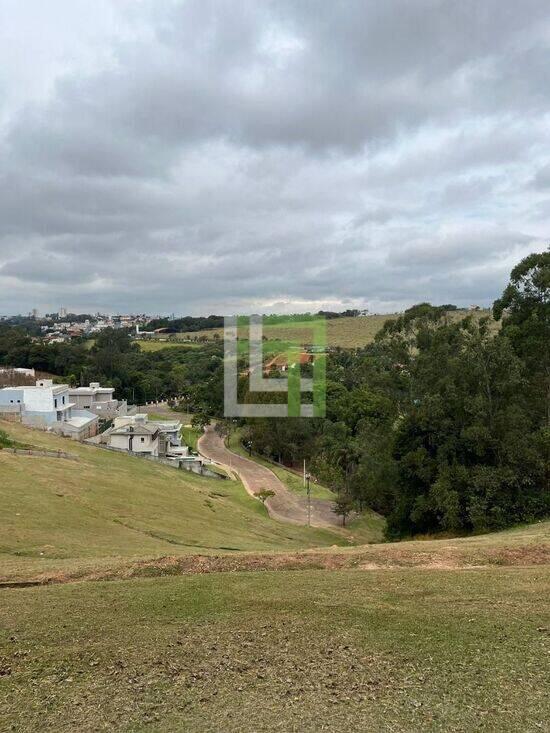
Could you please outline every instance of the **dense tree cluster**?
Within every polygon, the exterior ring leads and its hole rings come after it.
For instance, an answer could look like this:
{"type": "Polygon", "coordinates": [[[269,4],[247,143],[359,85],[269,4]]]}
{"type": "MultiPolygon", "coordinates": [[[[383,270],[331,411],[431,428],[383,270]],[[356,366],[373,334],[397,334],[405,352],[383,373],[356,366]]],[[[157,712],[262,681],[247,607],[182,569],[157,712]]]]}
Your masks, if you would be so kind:
{"type": "Polygon", "coordinates": [[[357,317],[361,315],[361,311],[357,309],[346,309],[348,310],[338,312],[334,311],[320,310],[317,315],[321,316],[328,320],[346,317],[357,317]]]}
{"type": "Polygon", "coordinates": [[[47,344],[34,340],[21,330],[5,326],[0,328],[0,364],[16,367],[29,367],[56,375],[74,385],[86,385],[91,381],[97,381],[114,387],[118,398],[141,404],[147,401],[169,398],[177,399],[185,407],[194,411],[205,411],[211,414],[220,414],[223,404],[223,375],[222,346],[212,343],[205,344],[201,349],[183,346],[152,352],[143,352],[125,330],[106,329],[98,335],[91,349],[88,341],[47,344]]]}
{"type": "Polygon", "coordinates": [[[147,324],[146,330],[166,329],[172,332],[193,332],[203,330],[219,328],[223,328],[224,324],[224,320],[223,316],[212,315],[205,317],[196,317],[188,316],[175,319],[163,318],[154,319],[147,324]]]}

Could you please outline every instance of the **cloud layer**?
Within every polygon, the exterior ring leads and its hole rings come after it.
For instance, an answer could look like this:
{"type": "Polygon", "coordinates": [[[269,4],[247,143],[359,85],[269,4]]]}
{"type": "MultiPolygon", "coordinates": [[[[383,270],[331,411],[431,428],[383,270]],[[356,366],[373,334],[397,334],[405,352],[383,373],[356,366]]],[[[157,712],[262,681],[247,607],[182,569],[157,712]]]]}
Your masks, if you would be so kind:
{"type": "Polygon", "coordinates": [[[545,248],[550,213],[549,78],[550,15],[545,0],[513,3],[440,0],[327,3],[310,0],[237,3],[221,0],[189,0],[178,2],[56,0],[52,3],[0,1],[0,313],[57,309],[193,313],[298,310],[359,306],[387,312],[420,300],[487,304],[501,291],[510,267],[527,252],[545,248]]]}

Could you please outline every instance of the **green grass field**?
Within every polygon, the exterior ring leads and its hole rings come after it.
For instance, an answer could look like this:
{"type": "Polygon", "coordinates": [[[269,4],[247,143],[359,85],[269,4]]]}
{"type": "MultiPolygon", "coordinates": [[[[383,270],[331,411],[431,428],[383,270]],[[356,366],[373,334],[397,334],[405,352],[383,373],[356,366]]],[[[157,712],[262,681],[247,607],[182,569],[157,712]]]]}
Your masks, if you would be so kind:
{"type": "Polygon", "coordinates": [[[181,430],[182,439],[186,445],[196,452],[197,452],[197,446],[198,440],[202,433],[199,429],[184,425],[181,430]]]}
{"type": "MultiPolygon", "coordinates": [[[[376,333],[382,326],[386,320],[397,317],[390,315],[374,315],[365,317],[333,319],[327,321],[327,345],[349,348],[365,345],[373,340],[376,333]]],[[[268,339],[264,346],[264,352],[269,353],[277,349],[268,347],[270,342],[278,344],[296,340],[303,345],[311,345],[311,330],[306,322],[302,323],[296,322],[291,326],[277,325],[264,325],[264,336],[268,339]]],[[[223,339],[223,329],[209,329],[202,331],[177,334],[177,338],[183,340],[200,338],[208,340],[223,339]]],[[[246,340],[248,336],[248,328],[242,326],[238,328],[240,339],[246,340]]]]}
{"type": "Polygon", "coordinates": [[[0,576],[6,578],[69,570],[75,567],[97,563],[104,566],[121,558],[142,557],[204,552],[298,549],[315,546],[348,543],[341,533],[287,525],[271,521],[264,507],[246,493],[240,482],[209,479],[144,460],[80,444],[8,423],[0,424],[12,437],[37,446],[68,451],[78,457],[78,462],[60,459],[15,455],[0,451],[0,520],[2,528],[0,539],[0,576]]]}
{"type": "Polygon", "coordinates": [[[0,426],[19,442],[71,452],[78,461],[0,453],[0,574],[2,581],[49,581],[48,586],[0,588],[0,730],[81,733],[104,730],[131,733],[214,732],[226,733],[348,731],[512,732],[549,730],[548,663],[550,648],[550,521],[474,537],[351,546],[349,535],[281,524],[270,520],[261,504],[248,496],[239,482],[205,479],[150,462],[86,446],[7,423],[0,426]]]}

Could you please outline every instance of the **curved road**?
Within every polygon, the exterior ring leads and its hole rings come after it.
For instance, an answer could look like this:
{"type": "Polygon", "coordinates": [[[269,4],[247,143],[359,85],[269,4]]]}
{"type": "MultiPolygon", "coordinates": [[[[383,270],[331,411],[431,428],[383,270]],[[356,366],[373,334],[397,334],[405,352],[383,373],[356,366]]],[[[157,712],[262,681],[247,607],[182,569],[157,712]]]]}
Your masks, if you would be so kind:
{"type": "MultiPolygon", "coordinates": [[[[299,496],[289,490],[271,470],[251,460],[234,453],[227,448],[223,440],[214,430],[212,426],[208,426],[198,442],[198,450],[204,457],[208,458],[238,474],[248,492],[253,495],[263,489],[274,491],[275,496],[269,498],[265,503],[269,515],[274,519],[295,524],[307,525],[307,498],[299,496]]],[[[330,527],[339,526],[340,522],[337,517],[332,511],[332,501],[317,499],[311,499],[311,525],[315,527],[330,527]]]]}

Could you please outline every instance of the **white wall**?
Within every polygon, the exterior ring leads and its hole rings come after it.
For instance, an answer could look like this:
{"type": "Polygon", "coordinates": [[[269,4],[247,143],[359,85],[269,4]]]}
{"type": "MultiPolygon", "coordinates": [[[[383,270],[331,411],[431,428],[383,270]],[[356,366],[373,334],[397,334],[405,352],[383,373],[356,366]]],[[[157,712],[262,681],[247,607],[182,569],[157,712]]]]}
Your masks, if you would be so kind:
{"type": "Polygon", "coordinates": [[[24,393],[23,389],[9,388],[0,389],[0,405],[15,405],[19,403],[23,404],[24,398],[24,393]]]}
{"type": "MultiPolygon", "coordinates": [[[[141,453],[149,453],[153,455],[158,455],[158,439],[152,440],[150,436],[142,436],[133,434],[132,452],[141,453]],[[140,439],[143,438],[143,443],[140,439]]],[[[129,450],[129,435],[110,435],[108,439],[109,443],[112,447],[124,450],[129,450]]]]}
{"type": "Polygon", "coordinates": [[[122,450],[128,450],[128,437],[124,435],[109,435],[109,445],[115,448],[122,450]]]}

